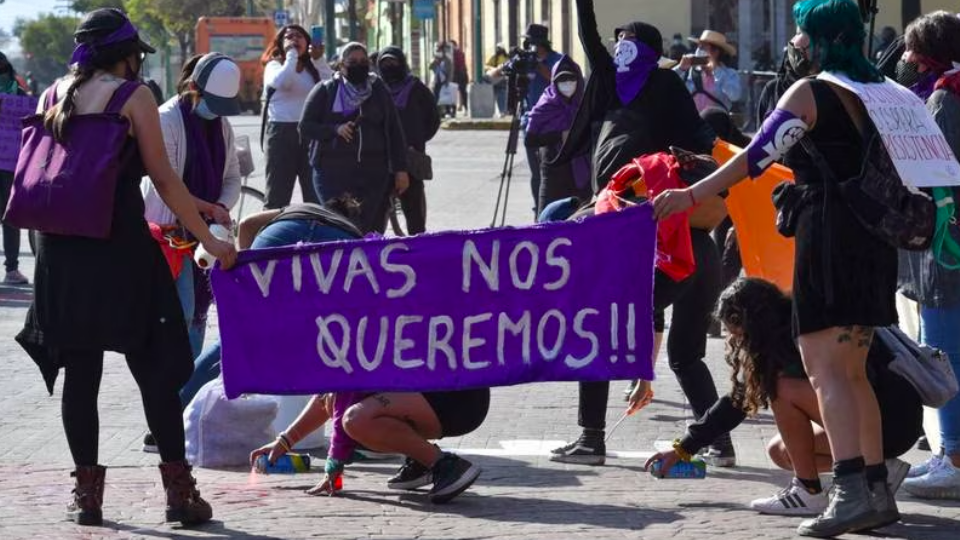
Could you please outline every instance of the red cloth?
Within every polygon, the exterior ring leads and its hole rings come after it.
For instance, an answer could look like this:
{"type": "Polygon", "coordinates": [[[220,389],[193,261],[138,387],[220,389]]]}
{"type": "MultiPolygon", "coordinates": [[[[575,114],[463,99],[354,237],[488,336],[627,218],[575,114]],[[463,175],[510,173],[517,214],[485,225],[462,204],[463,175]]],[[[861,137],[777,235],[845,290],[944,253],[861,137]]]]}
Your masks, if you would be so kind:
{"type": "MultiPolygon", "coordinates": [[[[619,210],[637,198],[649,199],[668,189],[680,189],[688,187],[679,175],[679,165],[673,155],[661,152],[642,156],[634,159],[614,174],[606,187],[599,193],[595,213],[600,214],[619,210]]],[[[679,282],[693,274],[696,268],[696,264],[693,251],[689,221],[690,210],[676,214],[658,222],[656,264],[657,268],[675,281],[679,282]]]]}
{"type": "Polygon", "coordinates": [[[960,72],[945,75],[938,80],[935,85],[935,90],[945,89],[959,96],[960,96],[960,72]]]}
{"type": "Polygon", "coordinates": [[[188,249],[178,249],[171,246],[169,241],[165,236],[163,229],[158,224],[152,223],[148,223],[151,235],[158,243],[175,280],[179,277],[184,265],[184,257],[191,256],[192,251],[188,249]]]}

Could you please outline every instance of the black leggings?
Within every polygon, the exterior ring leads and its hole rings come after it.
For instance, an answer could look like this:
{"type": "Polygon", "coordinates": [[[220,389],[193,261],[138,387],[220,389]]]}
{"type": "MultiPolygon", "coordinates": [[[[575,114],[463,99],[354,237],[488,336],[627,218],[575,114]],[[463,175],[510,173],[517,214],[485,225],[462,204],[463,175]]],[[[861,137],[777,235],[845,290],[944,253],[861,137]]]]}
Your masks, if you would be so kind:
{"type": "Polygon", "coordinates": [[[721,255],[722,278],[721,291],[726,289],[738,278],[742,268],[738,242],[736,232],[733,228],[732,218],[728,217],[712,232],[714,241],[721,255]],[[734,234],[729,234],[732,229],[734,234]]]}
{"type": "MultiPolygon", "coordinates": [[[[697,268],[693,275],[678,283],[658,271],[656,275],[654,293],[655,331],[659,333],[664,331],[663,311],[669,306],[673,306],[670,332],[667,337],[667,351],[669,366],[674,372],[697,420],[704,415],[719,397],[711,374],[705,362],[707,334],[713,309],[720,293],[721,270],[719,253],[708,232],[694,229],[691,234],[697,268]]],[[[582,428],[595,429],[604,429],[609,391],[609,382],[582,382],[580,386],[579,411],[578,423],[582,428]]]]}
{"type": "MultiPolygon", "coordinates": [[[[103,367],[103,351],[64,351],[63,356],[65,368],[62,402],[62,416],[66,437],[75,465],[80,466],[98,465],[99,420],[97,402],[103,367]]],[[[127,354],[127,364],[140,390],[148,427],[156,439],[162,461],[167,462],[183,460],[185,456],[184,441],[184,429],[178,390],[168,377],[156,368],[159,364],[154,359],[127,354]]]]}

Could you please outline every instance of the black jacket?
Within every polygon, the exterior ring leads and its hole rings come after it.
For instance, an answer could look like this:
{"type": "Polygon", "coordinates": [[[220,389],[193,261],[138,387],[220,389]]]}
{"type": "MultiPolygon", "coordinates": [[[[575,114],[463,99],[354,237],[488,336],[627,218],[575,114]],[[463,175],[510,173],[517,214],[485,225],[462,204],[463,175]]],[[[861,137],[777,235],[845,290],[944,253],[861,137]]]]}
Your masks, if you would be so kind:
{"type": "Polygon", "coordinates": [[[613,174],[633,158],[642,155],[666,150],[671,146],[676,146],[698,153],[711,153],[716,135],[701,118],[692,97],[679,76],[669,70],[655,69],[641,92],[630,104],[622,104],[616,92],[616,74],[615,65],[599,34],[592,0],[577,0],[581,41],[591,68],[591,75],[585,90],[585,96],[564,147],[552,164],[566,163],[593,145],[593,184],[595,192],[602,189],[613,174]],[[600,124],[599,132],[594,145],[593,134],[594,124],[600,124]]]}
{"type": "Polygon", "coordinates": [[[386,166],[390,172],[406,171],[406,143],[399,116],[388,91],[380,79],[376,78],[372,81],[373,87],[372,95],[361,105],[359,112],[349,116],[333,111],[333,105],[340,80],[336,79],[316,85],[307,98],[299,125],[299,130],[302,138],[316,142],[312,154],[312,164],[318,169],[339,168],[345,165],[349,168],[365,168],[386,166]],[[352,141],[348,143],[337,135],[337,127],[348,121],[356,121],[358,128],[352,141]]]}

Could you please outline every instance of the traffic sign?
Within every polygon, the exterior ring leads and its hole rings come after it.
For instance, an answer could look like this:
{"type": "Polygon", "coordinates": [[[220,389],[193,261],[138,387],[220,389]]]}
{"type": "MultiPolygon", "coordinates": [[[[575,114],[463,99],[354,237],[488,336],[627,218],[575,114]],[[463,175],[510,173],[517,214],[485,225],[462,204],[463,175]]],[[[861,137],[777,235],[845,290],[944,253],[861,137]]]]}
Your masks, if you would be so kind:
{"type": "Polygon", "coordinates": [[[290,15],[289,11],[285,10],[276,10],[274,13],[274,22],[277,27],[281,27],[285,26],[290,23],[290,15]]]}

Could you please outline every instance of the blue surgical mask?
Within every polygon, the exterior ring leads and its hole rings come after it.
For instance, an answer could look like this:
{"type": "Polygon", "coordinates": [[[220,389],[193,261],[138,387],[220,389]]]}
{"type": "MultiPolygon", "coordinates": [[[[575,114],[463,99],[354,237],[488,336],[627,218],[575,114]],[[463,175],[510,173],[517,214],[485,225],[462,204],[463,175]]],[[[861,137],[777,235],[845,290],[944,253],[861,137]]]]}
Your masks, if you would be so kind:
{"type": "Polygon", "coordinates": [[[200,117],[206,120],[213,120],[218,118],[218,115],[212,112],[209,108],[207,103],[205,99],[201,98],[200,102],[196,105],[194,109],[194,113],[200,117]]]}

